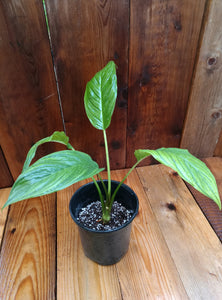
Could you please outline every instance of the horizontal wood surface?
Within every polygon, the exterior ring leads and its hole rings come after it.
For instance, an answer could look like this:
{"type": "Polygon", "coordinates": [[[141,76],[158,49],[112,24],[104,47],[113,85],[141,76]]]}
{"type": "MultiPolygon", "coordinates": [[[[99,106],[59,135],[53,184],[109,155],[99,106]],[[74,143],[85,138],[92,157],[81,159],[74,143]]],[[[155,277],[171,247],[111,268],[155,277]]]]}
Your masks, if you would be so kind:
{"type": "MultiPolygon", "coordinates": [[[[208,198],[196,190],[191,186],[188,183],[187,187],[188,186],[192,194],[195,198],[200,207],[214,229],[221,242],[222,242],[222,213],[219,209],[217,205],[208,198]]],[[[220,198],[222,199],[222,158],[216,157],[214,158],[208,158],[204,160],[206,164],[212,171],[216,179],[218,186],[220,198]]]]}
{"type": "Polygon", "coordinates": [[[222,245],[206,219],[186,187],[183,181],[172,170],[161,165],[153,167],[138,169],[139,175],[145,189],[153,211],[155,215],[170,252],[186,291],[189,299],[219,299],[222,292],[222,286],[221,282],[222,270],[220,267],[222,263],[222,245]]]}
{"type": "MultiPolygon", "coordinates": [[[[0,259],[0,300],[17,299],[21,300],[28,299],[55,299],[56,273],[56,232],[55,219],[56,213],[55,198],[55,194],[46,196],[40,198],[36,198],[19,202],[11,206],[8,216],[1,248],[0,259]]],[[[6,199],[6,194],[0,193],[1,203],[6,199]]],[[[5,215],[7,210],[3,210],[5,215]]],[[[2,221],[2,212],[1,214],[1,223],[2,221]]],[[[7,189],[5,193],[9,193],[7,189]]]]}
{"type": "Polygon", "coordinates": [[[75,225],[69,213],[69,202],[76,189],[88,181],[84,181],[77,184],[58,193],[57,200],[57,278],[57,299],[121,299],[121,292],[119,284],[118,275],[115,266],[105,267],[100,266],[86,258],[82,250],[80,238],[78,233],[78,229],[75,225]]]}
{"type": "MultiPolygon", "coordinates": [[[[155,299],[159,297],[166,298],[187,299],[187,294],[181,281],[178,272],[166,243],[165,238],[162,233],[155,215],[152,210],[141,181],[136,171],[135,170],[128,178],[125,183],[133,189],[137,195],[139,200],[139,212],[134,222],[131,237],[131,241],[128,254],[116,265],[123,297],[123,299],[155,299]]],[[[113,172],[111,177],[120,182],[126,174],[127,170],[121,170],[113,172]]]]}
{"type": "MultiPolygon", "coordinates": [[[[88,299],[92,300],[103,299],[111,300],[138,299],[220,299],[222,292],[222,245],[185,184],[171,169],[161,165],[136,168],[128,178],[126,182],[138,195],[140,205],[138,214],[133,222],[130,246],[127,253],[120,262],[112,266],[100,266],[84,256],[77,227],[74,223],[69,213],[69,202],[72,195],[78,188],[89,180],[83,181],[57,193],[57,212],[55,208],[55,199],[53,195],[29,200],[12,205],[5,225],[7,211],[1,216],[0,231],[4,233],[0,256],[0,299],[25,299],[24,294],[27,299],[88,299]],[[55,249],[57,243],[57,263],[55,256],[55,249]],[[57,236],[55,230],[57,226],[57,236]]],[[[219,190],[221,190],[221,168],[217,158],[212,158],[207,162],[218,180],[219,190]]],[[[112,179],[121,180],[128,170],[112,171],[112,179]]],[[[9,189],[3,189],[0,193],[0,205],[4,202],[8,195],[9,189]]],[[[107,173],[102,173],[104,179],[107,173]]]]}

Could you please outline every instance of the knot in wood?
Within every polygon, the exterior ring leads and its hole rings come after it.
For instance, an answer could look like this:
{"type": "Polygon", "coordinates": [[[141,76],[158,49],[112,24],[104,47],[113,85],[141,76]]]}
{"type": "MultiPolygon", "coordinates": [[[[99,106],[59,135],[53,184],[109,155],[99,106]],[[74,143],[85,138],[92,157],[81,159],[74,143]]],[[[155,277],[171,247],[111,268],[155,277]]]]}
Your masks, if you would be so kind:
{"type": "Polygon", "coordinates": [[[178,176],[178,174],[175,170],[174,172],[172,172],[173,177],[174,176],[178,176]]]}
{"type": "Polygon", "coordinates": [[[222,113],[219,111],[215,111],[217,112],[212,113],[212,115],[211,115],[214,120],[220,119],[222,115],[222,113]]]}
{"type": "Polygon", "coordinates": [[[16,230],[16,228],[14,228],[11,230],[11,234],[14,234],[16,230]]]}
{"type": "Polygon", "coordinates": [[[174,23],[174,27],[177,31],[181,31],[182,29],[181,21],[179,20],[175,20],[174,23]]]}
{"type": "Polygon", "coordinates": [[[166,205],[169,210],[176,211],[176,208],[174,204],[172,203],[167,203],[167,205],[166,205]]]}
{"type": "Polygon", "coordinates": [[[214,65],[218,62],[217,61],[216,57],[209,57],[207,60],[207,64],[210,66],[214,65]]]}

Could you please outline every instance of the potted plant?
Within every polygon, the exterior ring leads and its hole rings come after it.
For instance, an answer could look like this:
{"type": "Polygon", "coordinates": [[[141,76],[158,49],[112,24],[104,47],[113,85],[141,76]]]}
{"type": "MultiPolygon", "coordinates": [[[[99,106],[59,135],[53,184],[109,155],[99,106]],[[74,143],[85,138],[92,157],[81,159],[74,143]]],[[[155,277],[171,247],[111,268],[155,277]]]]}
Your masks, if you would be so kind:
{"type": "Polygon", "coordinates": [[[29,198],[40,196],[58,191],[86,178],[92,178],[92,182],[80,188],[73,196],[70,202],[70,212],[73,219],[78,225],[85,254],[94,261],[104,265],[116,263],[126,252],[128,248],[131,224],[138,211],[138,199],[134,192],[124,184],[125,179],[142,160],[151,155],[159,162],[174,169],[181,177],[199,191],[213,200],[221,208],[221,204],[215,179],[211,172],[203,162],[192,155],[187,150],[176,148],[162,148],[155,150],[135,150],[136,162],[120,183],[111,181],[108,145],[106,130],[110,124],[115,105],[117,94],[117,87],[116,66],[112,60],[94,76],[87,84],[84,99],[85,110],[89,120],[94,127],[103,131],[107,169],[108,180],[104,181],[99,174],[103,170],[88,154],[75,150],[64,132],[55,132],[50,136],[43,139],[34,144],[28,153],[22,172],[13,185],[8,199],[4,206],[29,198]],[[57,142],[65,145],[67,150],[55,152],[41,158],[32,164],[31,162],[35,155],[37,147],[45,142],[57,142]],[[95,180],[95,175],[99,177],[99,181],[95,180]]]}

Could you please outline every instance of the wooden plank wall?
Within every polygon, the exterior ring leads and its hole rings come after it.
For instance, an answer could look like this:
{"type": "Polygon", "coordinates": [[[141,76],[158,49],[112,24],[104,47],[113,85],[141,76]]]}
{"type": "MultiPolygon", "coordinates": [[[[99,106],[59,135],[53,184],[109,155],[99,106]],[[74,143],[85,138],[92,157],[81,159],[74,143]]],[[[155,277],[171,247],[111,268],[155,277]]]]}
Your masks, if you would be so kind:
{"type": "MultiPolygon", "coordinates": [[[[45,26],[44,10],[41,2],[33,0],[21,0],[17,1],[7,0],[0,1],[0,144],[11,173],[15,180],[22,168],[27,152],[34,142],[41,138],[45,137],[55,129],[59,130],[63,129],[53,68],[46,25],[45,26]]],[[[45,153],[46,149],[43,150],[41,154],[45,153]]]]}
{"type": "Polygon", "coordinates": [[[189,108],[182,138],[181,147],[187,148],[195,155],[202,157],[213,156],[214,152],[217,153],[222,151],[222,141],[218,142],[222,126],[222,53],[222,37],[221,32],[222,20],[221,16],[222,8],[222,1],[211,1],[207,7],[205,12],[207,16],[203,25],[203,29],[200,49],[193,81],[193,85],[191,91],[189,108]]]}
{"type": "Polygon", "coordinates": [[[121,168],[125,166],[126,139],[127,113],[127,99],[124,98],[124,92],[127,88],[128,76],[129,12],[129,0],[115,1],[90,1],[86,0],[78,1],[67,0],[63,1],[56,1],[46,0],[49,23],[52,41],[52,45],[62,101],[66,131],[74,148],[83,151],[89,151],[91,156],[101,165],[105,165],[103,136],[101,131],[99,132],[91,126],[85,114],[83,100],[86,83],[110,60],[114,60],[118,66],[118,80],[119,94],[116,108],[111,125],[108,132],[109,136],[112,168],[121,168]]]}
{"type": "MultiPolygon", "coordinates": [[[[196,102],[201,104],[202,88],[198,89],[198,77],[202,54],[206,46],[213,43],[214,48],[208,48],[211,56],[217,51],[217,70],[211,73],[220,74],[221,37],[218,25],[212,23],[213,17],[222,15],[222,6],[219,0],[158,0],[154,1],[134,0],[91,0],[66,0],[62,1],[45,0],[50,36],[49,40],[42,1],[28,0],[1,0],[0,5],[0,146],[2,150],[0,154],[0,166],[5,179],[0,174],[0,187],[8,186],[19,175],[29,147],[39,139],[51,134],[55,130],[66,130],[74,147],[90,154],[102,166],[105,162],[102,134],[94,129],[88,121],[84,112],[83,99],[86,82],[111,59],[117,64],[118,86],[117,104],[108,134],[110,149],[111,167],[117,169],[132,165],[135,161],[133,154],[136,148],[179,147],[183,131],[182,144],[190,148],[189,143],[185,143],[185,137],[196,137],[188,132],[193,128],[198,129],[202,122],[203,112],[208,113],[209,106],[201,106],[202,110],[193,112],[199,116],[196,123],[190,116],[196,102]]],[[[209,74],[202,78],[201,84],[210,90],[209,105],[216,110],[216,130],[204,131],[200,139],[207,139],[210,135],[213,142],[213,152],[206,149],[203,156],[221,155],[222,138],[218,139],[221,128],[222,103],[218,100],[215,108],[215,94],[219,98],[222,77],[218,75],[209,74]],[[210,80],[213,76],[217,76],[215,80],[210,80]]],[[[40,149],[39,156],[57,148],[53,144],[40,149]]],[[[197,146],[202,141],[193,139],[197,146]]],[[[201,156],[203,152],[196,151],[196,155],[201,156]]]]}
{"type": "Polygon", "coordinates": [[[127,165],[130,166],[134,160],[134,149],[147,147],[153,149],[160,147],[178,147],[180,143],[184,120],[188,103],[188,99],[192,75],[205,5],[205,1],[200,0],[192,1],[154,1],[142,1],[135,0],[131,2],[130,57],[129,55],[130,65],[129,80],[128,123],[127,156],[127,165]]]}

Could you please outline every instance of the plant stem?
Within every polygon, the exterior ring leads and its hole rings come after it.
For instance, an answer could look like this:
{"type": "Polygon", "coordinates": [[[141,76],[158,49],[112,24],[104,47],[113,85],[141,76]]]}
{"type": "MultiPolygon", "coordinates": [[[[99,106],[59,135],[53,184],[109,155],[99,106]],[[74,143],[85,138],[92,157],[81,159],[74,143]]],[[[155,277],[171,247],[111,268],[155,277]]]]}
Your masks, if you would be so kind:
{"type": "MultiPolygon", "coordinates": [[[[103,195],[99,186],[97,182],[93,176],[92,179],[97,189],[101,203],[102,207],[102,217],[103,223],[105,223],[109,222],[111,217],[110,216],[110,212],[109,208],[106,204],[104,200],[103,195]]],[[[105,185],[104,186],[105,191],[106,195],[107,193],[105,185]]],[[[104,184],[104,181],[103,183],[101,176],[100,179],[101,177],[101,182],[104,184]]]]}
{"type": "Polygon", "coordinates": [[[111,178],[110,165],[109,156],[108,145],[106,133],[106,130],[103,130],[104,139],[105,147],[106,159],[107,167],[108,183],[108,199],[106,199],[107,203],[107,205],[109,205],[111,198],[111,178]]]}
{"type": "Polygon", "coordinates": [[[117,193],[119,189],[123,183],[130,174],[135,168],[144,158],[141,159],[134,164],[134,165],[128,172],[122,180],[118,185],[113,194],[112,195],[111,200],[109,204],[109,212],[111,211],[114,200],[117,193]]]}
{"type": "Polygon", "coordinates": [[[106,208],[103,197],[101,190],[97,182],[93,176],[92,179],[97,189],[101,203],[102,207],[102,208],[103,213],[106,209],[106,208]]]}
{"type": "Polygon", "coordinates": [[[103,180],[100,174],[97,174],[98,177],[101,182],[105,193],[105,198],[106,196],[105,201],[108,197],[108,194],[106,185],[105,185],[103,180]]]}

